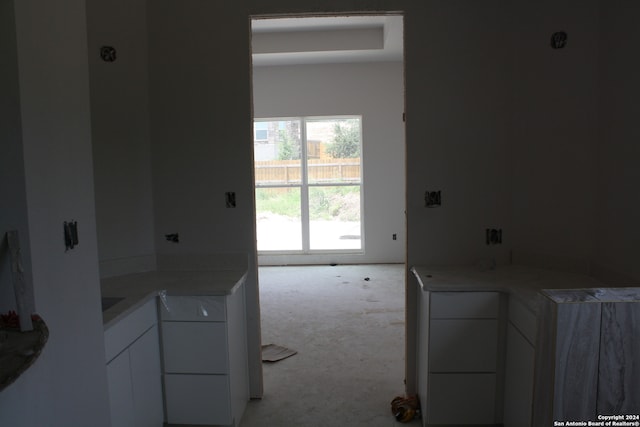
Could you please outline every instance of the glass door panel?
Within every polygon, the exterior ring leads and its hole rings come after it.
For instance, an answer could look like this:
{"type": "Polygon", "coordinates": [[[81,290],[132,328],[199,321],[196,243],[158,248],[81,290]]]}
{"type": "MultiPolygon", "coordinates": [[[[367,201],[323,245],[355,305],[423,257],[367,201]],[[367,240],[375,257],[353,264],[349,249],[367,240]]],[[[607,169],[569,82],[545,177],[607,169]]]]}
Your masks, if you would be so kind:
{"type": "Polygon", "coordinates": [[[254,121],[254,157],[255,179],[257,187],[268,185],[300,185],[302,181],[302,168],[301,131],[300,120],[281,120],[269,121],[254,121]]]}
{"type": "Polygon", "coordinates": [[[310,250],[353,250],[362,248],[360,204],[360,186],[309,186],[309,224],[310,250]]]}
{"type": "Polygon", "coordinates": [[[299,186],[286,188],[280,187],[278,188],[256,188],[256,211],[257,245],[258,251],[302,251],[301,191],[299,186]]]}
{"type": "Polygon", "coordinates": [[[257,247],[260,252],[273,251],[282,252],[345,251],[363,250],[361,211],[362,172],[361,167],[361,117],[344,117],[281,119],[258,119],[254,121],[254,160],[256,200],[257,247]]]}
{"type": "Polygon", "coordinates": [[[361,131],[359,118],[339,118],[337,119],[314,119],[306,121],[307,161],[308,184],[321,183],[361,183],[360,157],[361,147],[361,131]]]}

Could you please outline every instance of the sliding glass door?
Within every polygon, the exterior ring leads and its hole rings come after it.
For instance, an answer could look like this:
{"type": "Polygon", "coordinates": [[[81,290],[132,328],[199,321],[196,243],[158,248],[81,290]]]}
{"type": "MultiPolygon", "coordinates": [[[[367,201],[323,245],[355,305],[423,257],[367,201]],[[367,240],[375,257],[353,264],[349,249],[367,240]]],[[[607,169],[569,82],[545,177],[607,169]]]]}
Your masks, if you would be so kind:
{"type": "Polygon", "coordinates": [[[256,119],[254,123],[254,155],[258,252],[304,253],[326,251],[335,252],[339,251],[360,252],[363,247],[362,206],[362,179],[361,154],[362,150],[361,117],[345,116],[283,119],[256,119]]]}

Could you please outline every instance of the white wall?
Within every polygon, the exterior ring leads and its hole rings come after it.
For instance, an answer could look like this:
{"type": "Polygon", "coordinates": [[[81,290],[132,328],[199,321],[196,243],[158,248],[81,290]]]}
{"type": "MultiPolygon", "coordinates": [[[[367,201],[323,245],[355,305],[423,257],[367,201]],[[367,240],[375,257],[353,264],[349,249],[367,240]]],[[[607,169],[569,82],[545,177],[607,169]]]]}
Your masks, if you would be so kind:
{"type": "MultiPolygon", "coordinates": [[[[527,261],[541,260],[581,269],[585,256],[610,277],[615,274],[637,279],[638,204],[633,185],[638,181],[636,131],[637,61],[630,56],[640,42],[635,24],[640,12],[631,2],[619,0],[611,4],[566,0],[543,3],[465,0],[457,1],[364,0],[214,2],[206,0],[156,0],[149,2],[150,100],[155,237],[167,232],[181,232],[181,243],[175,246],[155,238],[157,254],[200,252],[249,252],[248,300],[253,395],[262,394],[260,381],[258,288],[255,266],[251,159],[250,16],[254,14],[367,10],[405,10],[406,135],[407,147],[407,252],[409,264],[442,263],[508,262],[511,246],[527,261]],[[566,50],[554,52],[547,48],[551,32],[563,29],[570,34],[566,50]],[[505,244],[488,248],[484,243],[485,226],[503,227],[505,244]],[[443,208],[426,210],[422,204],[425,189],[443,190],[443,208]],[[224,208],[224,191],[237,191],[238,209],[224,208]],[[549,199],[544,187],[553,187],[552,211],[542,207],[549,199]],[[599,50],[592,47],[601,25],[603,31],[599,50]],[[590,204],[593,187],[603,195],[590,204]],[[548,229],[554,230],[549,241],[539,238],[548,229]],[[591,96],[601,86],[601,99],[591,96]],[[598,67],[603,77],[592,75],[598,67]]],[[[17,60],[20,91],[25,191],[10,197],[17,203],[1,210],[2,226],[12,221],[27,213],[30,253],[37,308],[51,327],[50,341],[37,364],[0,396],[0,424],[18,426],[83,425],[108,425],[98,278],[98,264],[90,146],[87,51],[84,4],[81,0],[44,1],[26,0],[12,3],[16,6],[17,57],[11,54],[11,41],[2,41],[9,49],[9,71],[2,71],[3,86],[13,87],[11,72],[17,60]],[[81,245],[67,254],[62,247],[61,223],[69,218],[79,220],[81,245]]],[[[408,290],[408,389],[413,387],[413,296],[408,290]]],[[[3,143],[6,133],[15,151],[20,142],[16,126],[2,127],[3,143]]],[[[0,107],[16,116],[16,94],[0,107]]],[[[22,180],[20,167],[10,169],[11,179],[22,180]]],[[[2,22],[12,21],[5,1],[2,22]]],[[[134,210],[137,215],[148,211],[147,204],[134,210]]],[[[151,240],[140,236],[143,249],[151,240]]],[[[0,275],[4,289],[7,275],[0,275]]]]}
{"type": "MultiPolygon", "coordinates": [[[[505,30],[510,17],[503,1],[460,1],[456,2],[430,2],[405,9],[405,33],[407,176],[407,201],[408,265],[455,264],[478,265],[484,268],[509,262],[509,250],[512,243],[511,225],[509,160],[508,118],[509,110],[508,83],[510,78],[509,43],[505,43],[505,30]],[[430,209],[424,207],[424,190],[442,190],[442,208],[430,209]],[[503,230],[503,245],[486,245],[485,228],[499,228],[503,230]]],[[[416,392],[416,287],[408,276],[406,298],[407,323],[406,332],[406,392],[416,392]]]]}
{"type": "MultiPolygon", "coordinates": [[[[504,31],[509,19],[508,11],[503,1],[459,1],[455,2],[428,2],[406,8],[405,27],[407,187],[408,264],[479,264],[484,265],[503,264],[509,262],[509,248],[512,244],[510,197],[508,118],[510,109],[508,93],[509,71],[509,46],[504,31]],[[424,194],[426,190],[442,190],[442,207],[434,209],[424,208],[424,194]],[[504,244],[487,246],[485,228],[502,228],[504,244]]],[[[412,295],[408,296],[409,303],[416,298],[412,295]]]]}
{"type": "Polygon", "coordinates": [[[640,227],[637,222],[640,217],[640,199],[637,194],[640,181],[640,168],[637,163],[640,158],[640,128],[637,121],[640,116],[640,82],[638,78],[640,71],[640,58],[634,54],[640,45],[640,3],[619,0],[615,1],[602,1],[600,19],[602,34],[600,46],[600,87],[601,91],[600,116],[600,136],[597,154],[597,167],[598,185],[592,189],[591,196],[597,206],[597,225],[592,233],[596,243],[594,270],[597,275],[606,280],[626,284],[640,282],[640,227]]]}
{"type": "Polygon", "coordinates": [[[598,123],[597,111],[598,93],[598,1],[569,0],[560,2],[550,0],[533,3],[524,1],[515,3],[510,26],[513,69],[511,92],[512,102],[510,145],[513,153],[510,162],[512,177],[513,209],[513,262],[531,264],[564,269],[587,274],[594,249],[595,203],[595,170],[598,123]],[[554,50],[550,45],[551,33],[564,30],[569,36],[566,48],[554,50]]]}
{"type": "Polygon", "coordinates": [[[156,238],[156,250],[159,268],[163,268],[162,259],[169,255],[192,254],[241,253],[250,261],[246,287],[251,387],[252,396],[262,396],[260,321],[257,284],[252,166],[252,131],[249,38],[249,19],[237,3],[198,1],[179,2],[160,0],[148,3],[150,91],[153,190],[156,235],[180,233],[179,245],[156,238]],[[236,193],[237,205],[235,209],[226,208],[225,195],[229,190],[236,193]]]}
{"type": "Polygon", "coordinates": [[[146,10],[146,1],[105,1],[89,0],[87,4],[89,59],[91,82],[91,109],[98,238],[101,273],[103,277],[155,269],[155,239],[149,130],[148,87],[148,60],[146,10]],[[118,55],[114,62],[104,62],[99,55],[101,46],[114,46],[118,55]]]}
{"type": "Polygon", "coordinates": [[[1,2],[0,7],[0,49],[3,53],[0,57],[0,94],[0,118],[0,141],[2,141],[2,154],[0,158],[0,200],[2,200],[2,208],[0,218],[0,314],[11,310],[16,310],[16,304],[12,281],[10,258],[5,233],[10,230],[18,230],[23,260],[25,267],[25,280],[31,283],[31,269],[24,168],[18,77],[17,51],[13,2],[1,2]]]}
{"type": "Polygon", "coordinates": [[[327,263],[397,263],[405,261],[405,240],[404,127],[402,116],[404,110],[403,73],[402,63],[365,63],[361,64],[336,64],[269,67],[255,67],[253,71],[253,97],[255,117],[260,118],[336,115],[362,115],[363,136],[364,216],[364,254],[260,256],[260,264],[327,263]],[[397,234],[398,240],[392,240],[392,234],[397,234]]]}
{"type": "MultiPolygon", "coordinates": [[[[47,323],[50,333],[49,339],[37,362],[13,384],[0,393],[0,426],[109,426],[109,417],[100,296],[93,191],[85,6],[82,0],[64,0],[54,3],[42,1],[14,1],[15,14],[22,141],[30,254],[36,309],[47,323]],[[79,244],[73,251],[65,252],[62,229],[64,220],[78,220],[79,244]]],[[[25,213],[22,204],[6,206],[3,201],[0,223],[5,224],[7,219],[25,213]]],[[[20,166],[15,169],[16,179],[20,180],[20,166]]],[[[3,2],[2,13],[10,13],[3,2]]]]}

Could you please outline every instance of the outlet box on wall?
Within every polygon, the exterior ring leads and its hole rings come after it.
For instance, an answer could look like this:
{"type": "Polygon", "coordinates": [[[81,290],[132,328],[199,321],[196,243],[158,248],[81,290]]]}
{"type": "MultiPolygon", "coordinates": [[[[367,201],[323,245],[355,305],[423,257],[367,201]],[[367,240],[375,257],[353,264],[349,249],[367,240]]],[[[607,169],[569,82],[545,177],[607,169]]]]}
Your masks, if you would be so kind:
{"type": "Polygon", "coordinates": [[[502,244],[502,229],[498,228],[499,229],[493,228],[487,228],[485,232],[486,243],[487,245],[502,244]]]}
{"type": "Polygon", "coordinates": [[[425,206],[430,208],[434,207],[438,207],[441,206],[441,191],[425,191],[425,206]]]}

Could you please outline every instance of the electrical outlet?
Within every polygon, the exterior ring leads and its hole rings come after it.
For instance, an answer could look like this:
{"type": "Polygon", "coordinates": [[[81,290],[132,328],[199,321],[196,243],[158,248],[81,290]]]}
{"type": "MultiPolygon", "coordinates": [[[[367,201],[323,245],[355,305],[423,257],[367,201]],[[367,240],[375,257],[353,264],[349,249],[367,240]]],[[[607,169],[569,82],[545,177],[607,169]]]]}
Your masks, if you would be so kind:
{"type": "Polygon", "coordinates": [[[75,249],[73,248],[79,244],[78,234],[77,221],[72,220],[68,222],[64,220],[63,227],[64,234],[65,250],[75,249]]]}
{"type": "Polygon", "coordinates": [[[425,206],[429,208],[442,206],[441,205],[441,191],[425,191],[425,206]]]}
{"type": "Polygon", "coordinates": [[[179,243],[179,233],[171,233],[169,234],[165,234],[165,239],[170,242],[175,243],[179,243]]]}
{"type": "Polygon", "coordinates": [[[502,229],[488,228],[487,228],[485,232],[486,236],[485,235],[487,245],[500,244],[502,244],[502,229]]]}
{"type": "Polygon", "coordinates": [[[392,236],[393,241],[394,240],[397,240],[397,235],[395,232],[392,236]]]}
{"type": "Polygon", "coordinates": [[[225,197],[226,207],[229,208],[236,208],[236,193],[234,192],[227,192],[225,193],[225,197]]]}

